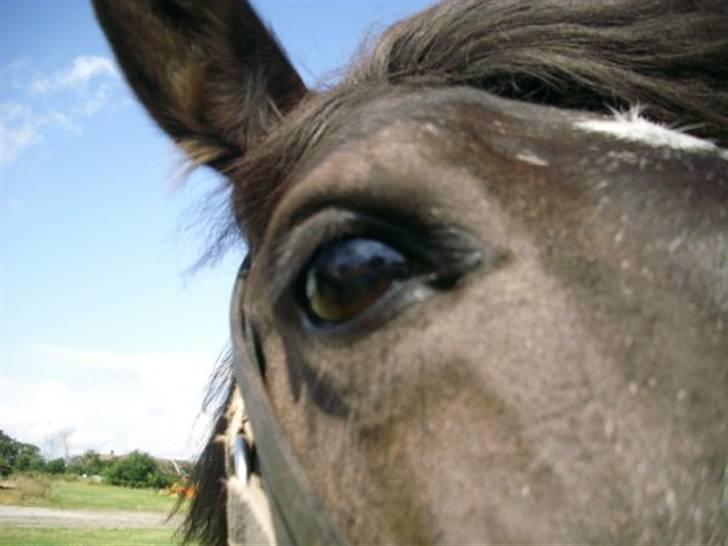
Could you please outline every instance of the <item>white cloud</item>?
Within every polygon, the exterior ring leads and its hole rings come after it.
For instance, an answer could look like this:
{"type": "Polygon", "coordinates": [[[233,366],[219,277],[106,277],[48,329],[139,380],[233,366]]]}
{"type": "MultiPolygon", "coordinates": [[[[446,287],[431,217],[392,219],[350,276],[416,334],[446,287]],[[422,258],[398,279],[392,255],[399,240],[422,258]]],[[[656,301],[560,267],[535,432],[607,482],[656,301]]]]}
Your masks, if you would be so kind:
{"type": "Polygon", "coordinates": [[[120,76],[119,71],[109,58],[97,56],[79,56],[73,60],[69,66],[51,76],[37,77],[31,82],[30,91],[34,94],[44,94],[59,90],[73,88],[77,89],[87,86],[92,79],[107,79],[118,80],[120,76]]]}
{"type": "Polygon", "coordinates": [[[4,123],[0,125],[0,164],[5,164],[14,161],[22,151],[36,144],[42,143],[43,138],[35,124],[28,124],[13,128],[7,127],[4,123]]]}
{"type": "Polygon", "coordinates": [[[12,162],[26,149],[43,142],[46,130],[50,128],[57,128],[77,134],[81,131],[79,125],[68,115],[61,112],[53,111],[40,115],[35,112],[29,105],[14,101],[10,101],[0,104],[0,164],[6,164],[12,162]]]}
{"type": "Polygon", "coordinates": [[[10,435],[41,447],[61,431],[73,430],[69,440],[71,453],[79,453],[87,449],[122,452],[138,449],[160,456],[191,458],[199,449],[209,424],[209,416],[200,416],[202,399],[212,364],[207,356],[169,353],[119,353],[79,348],[43,346],[37,349],[46,363],[64,368],[64,380],[50,379],[43,382],[20,381],[4,378],[3,393],[0,413],[3,417],[3,426],[10,435]]]}
{"type": "Polygon", "coordinates": [[[12,100],[4,100],[0,106],[0,166],[9,164],[16,160],[28,149],[45,141],[51,129],[59,129],[72,134],[81,134],[83,119],[95,115],[114,103],[121,104],[124,98],[119,91],[123,89],[119,72],[111,59],[99,56],[78,56],[66,67],[49,76],[29,76],[31,68],[27,61],[16,61],[3,68],[0,73],[13,76],[15,95],[12,100]]]}
{"type": "Polygon", "coordinates": [[[30,114],[30,109],[27,105],[14,101],[3,102],[0,106],[0,115],[3,121],[10,123],[28,117],[30,114]]]}
{"type": "Polygon", "coordinates": [[[91,116],[101,111],[110,101],[113,90],[113,88],[107,83],[101,85],[92,92],[86,94],[75,107],[74,112],[79,115],[87,117],[91,116]]]}

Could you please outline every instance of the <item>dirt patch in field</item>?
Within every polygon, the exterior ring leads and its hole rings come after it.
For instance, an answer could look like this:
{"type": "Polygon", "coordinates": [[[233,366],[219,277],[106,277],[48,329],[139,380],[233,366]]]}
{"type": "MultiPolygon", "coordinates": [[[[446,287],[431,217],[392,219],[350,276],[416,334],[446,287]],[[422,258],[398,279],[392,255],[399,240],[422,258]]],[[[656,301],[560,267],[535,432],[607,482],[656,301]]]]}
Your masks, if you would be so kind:
{"type": "Polygon", "coordinates": [[[126,511],[67,510],[59,509],[13,506],[0,506],[0,522],[3,526],[24,527],[83,528],[166,528],[175,529],[181,522],[181,516],[176,516],[167,522],[167,514],[156,512],[126,511]]]}

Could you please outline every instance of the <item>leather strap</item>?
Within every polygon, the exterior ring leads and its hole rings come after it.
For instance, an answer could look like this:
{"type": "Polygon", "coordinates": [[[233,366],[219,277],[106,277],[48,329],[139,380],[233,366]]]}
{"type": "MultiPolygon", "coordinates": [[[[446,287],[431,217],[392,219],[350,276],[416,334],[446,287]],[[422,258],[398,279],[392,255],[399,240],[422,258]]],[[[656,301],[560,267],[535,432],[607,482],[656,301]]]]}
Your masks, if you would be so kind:
{"type": "Polygon", "coordinates": [[[265,490],[268,494],[273,515],[276,538],[278,545],[296,545],[300,546],[347,545],[339,531],[329,522],[320,499],[314,492],[302,467],[296,457],[273,412],[265,387],[255,349],[253,333],[249,322],[243,316],[242,305],[249,260],[245,259],[238,274],[233,292],[231,310],[231,337],[233,353],[233,372],[244,401],[247,414],[254,432],[257,469],[261,476],[265,490]]]}

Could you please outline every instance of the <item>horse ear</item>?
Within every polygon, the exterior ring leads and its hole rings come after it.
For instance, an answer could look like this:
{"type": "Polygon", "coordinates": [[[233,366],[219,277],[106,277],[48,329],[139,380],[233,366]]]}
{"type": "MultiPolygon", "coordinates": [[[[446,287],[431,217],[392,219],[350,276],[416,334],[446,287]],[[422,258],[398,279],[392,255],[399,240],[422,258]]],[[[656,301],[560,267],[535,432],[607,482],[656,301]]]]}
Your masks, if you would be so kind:
{"type": "Polygon", "coordinates": [[[187,153],[193,161],[223,170],[231,160],[244,154],[253,142],[264,134],[307,93],[306,87],[283,51],[248,2],[240,0],[93,0],[97,17],[107,36],[130,85],[155,120],[187,153]]]}

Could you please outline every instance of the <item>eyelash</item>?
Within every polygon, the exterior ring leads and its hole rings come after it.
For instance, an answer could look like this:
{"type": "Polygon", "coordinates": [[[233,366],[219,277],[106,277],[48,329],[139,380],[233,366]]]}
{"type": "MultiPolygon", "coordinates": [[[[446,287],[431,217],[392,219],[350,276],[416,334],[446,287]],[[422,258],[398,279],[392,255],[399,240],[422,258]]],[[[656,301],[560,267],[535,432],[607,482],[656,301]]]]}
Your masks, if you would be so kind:
{"type": "Polygon", "coordinates": [[[427,265],[434,259],[424,243],[415,244],[416,239],[431,240],[436,228],[424,225],[402,227],[401,222],[395,223],[364,212],[356,212],[346,209],[325,209],[299,224],[276,247],[270,265],[270,271],[283,272],[287,273],[274,280],[269,296],[277,299],[294,278],[306,267],[318,250],[339,240],[356,237],[370,238],[384,241],[408,257],[427,265]]]}

